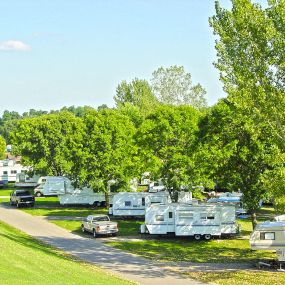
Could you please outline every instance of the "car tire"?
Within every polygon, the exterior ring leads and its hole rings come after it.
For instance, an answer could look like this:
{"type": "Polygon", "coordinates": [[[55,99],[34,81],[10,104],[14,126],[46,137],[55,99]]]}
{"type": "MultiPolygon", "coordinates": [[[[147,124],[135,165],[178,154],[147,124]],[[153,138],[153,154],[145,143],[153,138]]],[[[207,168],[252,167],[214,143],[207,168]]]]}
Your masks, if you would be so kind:
{"type": "Polygon", "coordinates": [[[30,206],[33,207],[36,205],[33,203],[31,203],[30,206]]]}
{"type": "Polygon", "coordinates": [[[199,234],[195,234],[194,237],[195,240],[201,240],[201,235],[199,234]]]}
{"type": "Polygon", "coordinates": [[[211,240],[212,237],[211,234],[205,234],[204,236],[205,240],[211,240]]]}
{"type": "Polygon", "coordinates": [[[13,203],[10,199],[10,204],[12,207],[13,203]]]}
{"type": "Polygon", "coordinates": [[[97,236],[96,230],[94,228],[93,230],[93,237],[96,238],[97,236]]]}
{"type": "Polygon", "coordinates": [[[41,197],[43,195],[39,192],[36,192],[35,195],[37,197],[41,197]]]}
{"type": "Polygon", "coordinates": [[[84,225],[81,225],[81,230],[84,234],[85,230],[84,225]]]}

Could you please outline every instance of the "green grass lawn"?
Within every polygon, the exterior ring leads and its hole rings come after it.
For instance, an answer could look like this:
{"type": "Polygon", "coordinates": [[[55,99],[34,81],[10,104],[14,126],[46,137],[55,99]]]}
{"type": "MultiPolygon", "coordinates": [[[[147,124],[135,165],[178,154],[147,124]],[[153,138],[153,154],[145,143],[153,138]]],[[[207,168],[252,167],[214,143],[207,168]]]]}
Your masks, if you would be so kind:
{"type": "Polygon", "coordinates": [[[246,270],[248,271],[242,270],[244,271],[240,271],[216,272],[218,271],[212,272],[190,272],[186,275],[189,277],[200,280],[206,282],[211,282],[211,284],[226,285],[230,284],[233,285],[285,285],[285,274],[281,272],[274,271],[250,270],[246,270]]]}
{"type": "Polygon", "coordinates": [[[78,261],[74,260],[69,256],[65,255],[61,252],[54,249],[7,225],[0,222],[0,251],[1,255],[0,262],[0,284],[5,284],[38,285],[36,284],[47,285],[61,284],[76,285],[100,284],[104,285],[119,284],[134,284],[115,277],[94,266],[78,261]]]}

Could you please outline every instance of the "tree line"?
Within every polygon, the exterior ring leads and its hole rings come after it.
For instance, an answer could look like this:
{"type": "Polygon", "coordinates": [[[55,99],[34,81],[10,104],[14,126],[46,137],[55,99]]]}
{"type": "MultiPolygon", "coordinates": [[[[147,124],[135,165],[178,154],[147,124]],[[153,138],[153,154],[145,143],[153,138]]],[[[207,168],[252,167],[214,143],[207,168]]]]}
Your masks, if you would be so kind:
{"type": "Polygon", "coordinates": [[[276,207],[284,209],[284,202],[285,169],[284,165],[285,119],[284,69],[283,54],[285,44],[284,25],[279,24],[284,21],[285,1],[279,0],[269,1],[267,8],[247,0],[232,0],[232,9],[223,9],[216,0],[216,13],[209,21],[216,37],[217,61],[215,65],[220,72],[220,78],[227,96],[212,107],[207,107],[205,97],[206,92],[200,84],[193,85],[190,74],[185,71],[183,67],[173,66],[166,68],[161,67],[153,73],[150,82],[136,78],[130,82],[124,81],[118,85],[114,99],[116,106],[109,109],[105,104],[96,110],[90,107],[72,107],[46,114],[31,114],[10,120],[11,125],[7,124],[8,139],[14,146],[14,152],[22,155],[23,163],[32,166],[38,172],[55,175],[67,175],[79,186],[87,185],[98,191],[108,192],[107,181],[115,180],[118,188],[126,189],[131,178],[138,177],[144,172],[148,171],[152,173],[153,179],[162,178],[169,189],[178,190],[183,186],[202,185],[211,189],[215,187],[242,192],[245,206],[251,214],[253,225],[257,224],[255,214],[261,199],[274,198],[276,207]]]}

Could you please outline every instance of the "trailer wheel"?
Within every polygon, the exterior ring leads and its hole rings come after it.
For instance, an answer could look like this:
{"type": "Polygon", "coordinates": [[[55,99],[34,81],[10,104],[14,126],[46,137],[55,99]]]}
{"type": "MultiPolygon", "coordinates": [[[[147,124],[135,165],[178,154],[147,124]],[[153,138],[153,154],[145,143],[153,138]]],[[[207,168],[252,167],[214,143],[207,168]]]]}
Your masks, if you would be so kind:
{"type": "Polygon", "coordinates": [[[205,240],[210,240],[212,238],[211,234],[205,234],[204,236],[205,240]]]}
{"type": "Polygon", "coordinates": [[[194,237],[195,240],[201,240],[201,235],[199,234],[195,234],[194,237]]]}
{"type": "Polygon", "coordinates": [[[42,196],[41,192],[36,192],[35,195],[37,197],[41,197],[42,196]]]}
{"type": "Polygon", "coordinates": [[[97,230],[93,229],[93,237],[96,238],[97,236],[96,231],[97,230]]]}
{"type": "Polygon", "coordinates": [[[85,230],[84,225],[82,223],[81,228],[81,229],[84,234],[85,230]]]}

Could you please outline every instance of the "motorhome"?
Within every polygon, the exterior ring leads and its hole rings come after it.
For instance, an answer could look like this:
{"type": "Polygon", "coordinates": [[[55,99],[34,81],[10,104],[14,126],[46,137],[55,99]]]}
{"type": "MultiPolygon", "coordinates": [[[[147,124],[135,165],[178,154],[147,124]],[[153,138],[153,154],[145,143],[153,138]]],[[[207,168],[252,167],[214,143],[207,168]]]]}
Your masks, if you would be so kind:
{"type": "Polygon", "coordinates": [[[15,182],[17,173],[21,173],[23,171],[27,171],[29,167],[25,167],[18,163],[17,162],[16,160],[12,159],[6,159],[4,160],[0,160],[0,176],[4,175],[8,180],[8,182],[15,182]]]}
{"type": "Polygon", "coordinates": [[[143,217],[145,214],[145,209],[149,204],[166,203],[171,202],[170,196],[168,192],[161,191],[163,192],[152,193],[144,192],[123,192],[115,194],[113,198],[113,205],[109,209],[109,213],[110,215],[126,217],[133,217],[131,216],[143,217]]]}
{"type": "Polygon", "coordinates": [[[39,176],[37,175],[30,176],[24,171],[20,173],[17,173],[16,176],[15,187],[27,188],[31,187],[36,187],[38,184],[39,176]]]}
{"type": "Polygon", "coordinates": [[[191,205],[192,204],[174,203],[167,204],[159,204],[149,205],[146,209],[145,222],[140,229],[141,233],[145,233],[159,235],[164,235],[171,234],[177,236],[191,236],[198,240],[202,238],[208,240],[214,237],[229,236],[237,234],[239,230],[239,228],[236,222],[235,207],[234,205],[226,204],[207,204],[207,203],[191,205]]]}
{"type": "Polygon", "coordinates": [[[258,224],[250,236],[250,243],[251,249],[256,250],[276,250],[277,256],[279,261],[285,262],[285,225],[284,214],[280,218],[276,217],[274,221],[268,221],[258,224]]]}
{"type": "Polygon", "coordinates": [[[45,177],[40,177],[38,181],[38,185],[34,190],[34,195],[38,197],[43,196],[56,196],[60,194],[72,193],[74,192],[74,188],[71,183],[71,182],[67,177],[59,176],[43,176],[45,177]]]}
{"type": "MultiPolygon", "coordinates": [[[[92,189],[88,188],[84,188],[82,189],[76,189],[71,193],[60,194],[58,195],[59,201],[61,205],[89,205],[100,206],[104,206],[106,201],[105,198],[105,193],[97,193],[92,190],[92,189]]],[[[109,195],[110,203],[112,203],[112,195],[109,195]]]]}

